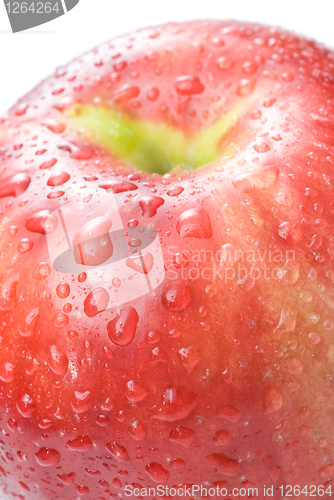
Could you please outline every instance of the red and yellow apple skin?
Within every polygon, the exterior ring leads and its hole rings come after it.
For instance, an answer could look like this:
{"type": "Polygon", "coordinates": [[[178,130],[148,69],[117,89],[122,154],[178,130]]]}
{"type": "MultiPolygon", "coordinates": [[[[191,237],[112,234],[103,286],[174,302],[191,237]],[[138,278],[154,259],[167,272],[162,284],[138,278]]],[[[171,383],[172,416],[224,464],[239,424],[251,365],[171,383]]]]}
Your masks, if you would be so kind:
{"type": "MultiPolygon", "coordinates": [[[[0,211],[1,215],[0,268],[0,385],[1,445],[0,482],[2,499],[48,500],[81,498],[99,500],[124,495],[126,485],[150,486],[203,484],[228,488],[255,486],[263,499],[263,486],[274,485],[274,497],[280,498],[279,485],[330,486],[334,473],[334,386],[334,250],[333,233],[334,54],[319,44],[276,28],[237,22],[199,21],[148,28],[108,42],[60,69],[14,106],[0,122],[0,211]],[[147,225],[158,233],[166,275],[158,287],[136,299],[113,306],[113,297],[128,293],[141,265],[137,264],[111,277],[108,273],[93,287],[85,273],[63,273],[53,267],[47,245],[54,214],[68,203],[86,203],[88,224],[97,197],[112,191],[125,229],[147,225]]],[[[142,273],[149,275],[153,260],[148,256],[142,273]]]]}

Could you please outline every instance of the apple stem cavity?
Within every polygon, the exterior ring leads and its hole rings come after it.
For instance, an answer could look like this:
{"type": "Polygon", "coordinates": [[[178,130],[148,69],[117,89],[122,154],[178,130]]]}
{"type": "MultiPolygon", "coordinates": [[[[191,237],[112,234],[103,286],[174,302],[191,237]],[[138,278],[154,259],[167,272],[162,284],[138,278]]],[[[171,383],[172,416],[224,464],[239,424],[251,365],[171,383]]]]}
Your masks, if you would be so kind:
{"type": "Polygon", "coordinates": [[[245,111],[245,101],[238,103],[212,125],[191,136],[183,131],[166,123],[155,121],[134,119],[122,111],[99,105],[76,105],[66,113],[68,121],[81,133],[89,136],[91,141],[97,145],[104,148],[132,167],[152,174],[156,173],[162,175],[172,171],[181,174],[185,172],[195,170],[215,162],[225,155],[221,144],[224,137],[238,121],[245,111]]]}

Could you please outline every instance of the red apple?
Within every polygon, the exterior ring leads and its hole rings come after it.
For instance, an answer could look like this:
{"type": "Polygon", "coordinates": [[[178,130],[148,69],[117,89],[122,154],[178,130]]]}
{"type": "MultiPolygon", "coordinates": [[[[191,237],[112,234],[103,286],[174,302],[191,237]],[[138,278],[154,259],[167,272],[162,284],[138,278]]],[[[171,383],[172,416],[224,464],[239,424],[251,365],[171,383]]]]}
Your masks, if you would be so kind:
{"type": "Polygon", "coordinates": [[[245,497],[256,487],[260,499],[268,496],[262,488],[273,488],[273,498],[300,495],[330,498],[334,468],[334,231],[334,53],[312,41],[281,30],[253,24],[219,21],[199,21],[148,28],[108,42],[62,68],[16,104],[0,123],[0,194],[1,232],[0,297],[1,477],[2,499],[49,500],[83,498],[91,500],[136,496],[160,498],[160,493],[143,489],[153,487],[169,497],[205,497],[205,486],[209,497],[245,497]],[[176,485],[194,490],[166,490],[176,485]]]}

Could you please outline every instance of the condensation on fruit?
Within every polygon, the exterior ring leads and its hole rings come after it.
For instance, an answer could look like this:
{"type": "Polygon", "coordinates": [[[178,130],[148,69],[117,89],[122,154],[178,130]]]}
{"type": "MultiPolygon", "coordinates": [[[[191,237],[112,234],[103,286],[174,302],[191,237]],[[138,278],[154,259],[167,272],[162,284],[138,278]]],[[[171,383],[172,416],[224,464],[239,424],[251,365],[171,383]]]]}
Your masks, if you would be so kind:
{"type": "Polygon", "coordinates": [[[112,257],[113,253],[113,245],[110,238],[109,231],[112,225],[112,221],[108,217],[100,216],[91,220],[81,227],[79,231],[75,235],[73,239],[73,244],[74,256],[76,263],[89,266],[97,266],[102,264],[112,257]]]}
{"type": "Polygon", "coordinates": [[[210,217],[206,211],[195,208],[187,210],[180,215],[176,225],[176,229],[180,236],[184,238],[188,238],[192,237],[197,238],[211,238],[212,234],[211,221],[210,217]]]}
{"type": "Polygon", "coordinates": [[[19,327],[19,332],[22,337],[29,337],[35,334],[40,316],[40,312],[39,308],[35,307],[27,314],[26,315],[23,322],[22,323],[19,327]]]}
{"type": "Polygon", "coordinates": [[[108,291],[101,287],[99,287],[94,290],[85,298],[84,303],[84,310],[85,314],[89,317],[93,317],[107,309],[108,305],[110,299],[108,291]]]}
{"type": "Polygon", "coordinates": [[[80,435],[73,439],[68,441],[66,445],[69,451],[74,451],[83,452],[91,450],[93,448],[93,444],[89,436],[85,435],[80,435]]]}
{"type": "Polygon", "coordinates": [[[106,444],[106,448],[113,458],[120,462],[129,462],[130,458],[126,449],[121,445],[115,442],[111,442],[106,444]]]}
{"type": "Polygon", "coordinates": [[[154,261],[153,255],[151,253],[147,252],[139,255],[135,255],[131,256],[126,259],[126,265],[133,270],[142,274],[147,274],[152,270],[154,261]]]}
{"type": "Polygon", "coordinates": [[[135,336],[137,325],[139,318],[137,311],[131,306],[125,306],[114,320],[110,321],[107,326],[108,334],[109,339],[115,344],[119,346],[126,346],[130,344],[135,336]]]}
{"type": "Polygon", "coordinates": [[[167,286],[162,294],[162,304],[164,308],[170,311],[177,312],[185,310],[190,304],[192,300],[193,294],[191,288],[183,282],[178,282],[167,286]]]}
{"type": "Polygon", "coordinates": [[[30,176],[24,173],[16,174],[6,181],[2,181],[2,186],[0,189],[0,198],[11,197],[17,197],[24,193],[28,188],[30,184],[31,180],[30,176]]]}
{"type": "Polygon", "coordinates": [[[150,195],[146,195],[148,196],[145,196],[140,199],[139,204],[142,210],[142,215],[145,217],[150,218],[156,215],[158,209],[165,203],[164,199],[158,196],[150,195]]]}
{"type": "Polygon", "coordinates": [[[58,451],[54,449],[45,447],[42,447],[35,455],[36,460],[38,464],[44,467],[48,467],[56,465],[59,461],[60,461],[61,457],[58,451]]]}

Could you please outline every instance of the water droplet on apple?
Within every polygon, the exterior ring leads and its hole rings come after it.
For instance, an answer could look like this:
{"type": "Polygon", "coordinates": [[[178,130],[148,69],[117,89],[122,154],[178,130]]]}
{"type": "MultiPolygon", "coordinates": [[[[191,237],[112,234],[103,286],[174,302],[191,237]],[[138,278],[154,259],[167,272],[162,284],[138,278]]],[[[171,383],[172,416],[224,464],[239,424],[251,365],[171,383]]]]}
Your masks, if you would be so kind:
{"type": "Polygon", "coordinates": [[[76,439],[70,440],[68,441],[66,445],[69,450],[72,451],[77,451],[82,452],[91,450],[93,448],[93,444],[91,440],[88,436],[84,435],[80,435],[75,438],[76,439]]]}
{"type": "Polygon", "coordinates": [[[128,454],[126,449],[122,446],[116,443],[117,442],[113,442],[111,443],[107,443],[106,446],[107,449],[113,457],[117,460],[121,462],[129,462],[130,458],[128,454]]]}
{"type": "Polygon", "coordinates": [[[31,179],[27,174],[23,173],[16,174],[6,181],[1,182],[2,186],[0,189],[0,198],[9,197],[16,197],[24,193],[30,185],[31,179]]]}
{"type": "Polygon", "coordinates": [[[78,332],[74,330],[72,330],[68,331],[68,335],[67,333],[69,339],[72,340],[76,340],[78,337],[78,332]]]}
{"type": "Polygon", "coordinates": [[[109,424],[109,418],[107,416],[103,415],[98,415],[96,418],[96,423],[101,427],[107,427],[109,424]]]}
{"type": "Polygon", "coordinates": [[[278,277],[283,283],[291,285],[297,283],[297,282],[299,278],[299,269],[300,267],[298,262],[296,262],[292,259],[288,259],[282,268],[278,270],[278,277]]]}
{"type": "Polygon", "coordinates": [[[332,479],[334,475],[334,463],[331,463],[319,469],[318,473],[321,478],[328,479],[332,479]]]}
{"type": "Polygon", "coordinates": [[[301,228],[299,225],[289,222],[283,222],[278,228],[278,235],[289,243],[297,243],[301,241],[303,237],[303,233],[301,228]]]}
{"type": "Polygon", "coordinates": [[[19,412],[24,418],[30,418],[35,410],[35,405],[33,399],[27,394],[25,394],[19,398],[16,405],[19,412]]]}
{"type": "Polygon", "coordinates": [[[128,101],[138,96],[140,92],[140,91],[139,87],[133,85],[127,84],[125,84],[119,88],[114,92],[113,97],[114,102],[119,103],[123,103],[128,101]]]}
{"type": "Polygon", "coordinates": [[[178,93],[182,95],[186,95],[199,94],[203,92],[205,88],[197,76],[186,75],[182,75],[175,79],[175,86],[178,93]]]}
{"type": "Polygon", "coordinates": [[[181,237],[209,238],[212,236],[211,221],[208,213],[204,210],[194,208],[184,211],[180,216],[177,222],[176,227],[177,231],[181,237]]]}
{"type": "Polygon", "coordinates": [[[168,362],[169,358],[168,355],[165,350],[164,350],[159,347],[155,347],[152,351],[151,354],[150,359],[153,364],[162,363],[160,362],[164,363],[168,362]]]}
{"type": "Polygon", "coordinates": [[[192,371],[199,362],[201,359],[201,355],[199,351],[196,347],[192,346],[190,346],[186,348],[185,347],[179,350],[179,354],[181,361],[181,362],[185,367],[188,373],[191,373],[192,371]]]}
{"type": "Polygon", "coordinates": [[[58,224],[58,219],[51,211],[47,210],[43,210],[34,214],[25,222],[25,227],[28,231],[45,235],[54,231],[58,224]]]}
{"type": "Polygon", "coordinates": [[[15,112],[15,115],[18,116],[23,116],[26,112],[29,106],[28,104],[23,103],[19,105],[15,112]]]}
{"type": "Polygon", "coordinates": [[[44,419],[46,418],[42,419],[41,419],[38,425],[41,429],[47,429],[53,425],[53,421],[49,419],[44,419]]]}
{"type": "Polygon", "coordinates": [[[182,311],[186,309],[190,305],[193,296],[192,291],[189,286],[183,282],[179,282],[171,285],[167,286],[162,295],[162,304],[165,309],[171,311],[182,311]]]}
{"type": "Polygon", "coordinates": [[[5,273],[0,280],[0,311],[8,311],[12,309],[15,305],[16,301],[16,292],[17,284],[19,280],[19,276],[18,272],[13,269],[8,269],[5,273]]]}
{"type": "Polygon", "coordinates": [[[33,247],[33,242],[27,238],[22,238],[18,243],[17,248],[18,252],[22,253],[26,253],[30,251],[33,247]]]}
{"type": "Polygon", "coordinates": [[[130,402],[135,403],[139,402],[143,400],[147,397],[148,393],[148,390],[137,382],[133,380],[131,380],[126,383],[125,394],[127,398],[128,398],[130,402]]]}
{"type": "Polygon", "coordinates": [[[217,468],[219,472],[227,476],[233,477],[240,473],[241,469],[237,461],[228,457],[223,454],[213,453],[207,457],[206,461],[209,466],[217,468]]]}
{"type": "Polygon", "coordinates": [[[183,192],[184,190],[184,188],[180,186],[176,186],[171,189],[167,191],[167,195],[173,197],[177,196],[183,192]]]}
{"type": "Polygon", "coordinates": [[[129,220],[127,225],[128,225],[129,228],[134,228],[138,226],[138,220],[134,219],[130,219],[132,220],[129,220]]]}
{"type": "Polygon", "coordinates": [[[99,287],[94,290],[85,298],[84,303],[84,310],[85,314],[89,317],[93,317],[107,309],[110,297],[108,292],[103,287],[99,287]]]}
{"type": "Polygon", "coordinates": [[[108,396],[102,405],[101,404],[101,409],[104,411],[108,412],[112,410],[114,408],[114,404],[113,400],[109,397],[108,396]]]}
{"type": "Polygon", "coordinates": [[[154,260],[153,259],[153,255],[150,253],[143,253],[145,254],[135,255],[131,256],[127,258],[126,263],[127,266],[137,272],[139,272],[142,274],[148,274],[151,270],[152,269],[154,260]]]}
{"type": "Polygon", "coordinates": [[[155,101],[159,96],[159,90],[155,87],[153,87],[147,91],[147,98],[152,101],[155,101]]]}
{"type": "Polygon", "coordinates": [[[12,432],[16,432],[18,427],[17,421],[15,419],[11,418],[10,418],[7,423],[7,425],[10,431],[12,432]]]}
{"type": "Polygon", "coordinates": [[[61,482],[62,484],[66,485],[70,486],[69,485],[73,484],[77,476],[77,474],[73,472],[65,474],[61,474],[57,476],[61,482]]]}
{"type": "Polygon", "coordinates": [[[70,293],[70,288],[69,284],[65,282],[62,282],[57,285],[56,290],[57,295],[60,299],[64,299],[68,297],[70,293]]]}
{"type": "Polygon", "coordinates": [[[112,482],[113,487],[117,489],[123,488],[122,487],[122,486],[121,482],[119,478],[115,477],[112,482]]]}
{"type": "Polygon", "coordinates": [[[262,460],[262,462],[264,466],[267,470],[269,474],[270,477],[275,481],[279,480],[281,469],[275,464],[273,456],[266,455],[262,460]]]}
{"type": "Polygon", "coordinates": [[[78,280],[80,283],[84,282],[87,278],[87,274],[84,272],[79,274],[78,275],[78,280]]]}
{"type": "Polygon", "coordinates": [[[152,419],[157,419],[162,421],[171,422],[184,418],[190,414],[197,404],[197,395],[193,391],[181,386],[179,387],[172,387],[166,390],[163,399],[163,403],[159,408],[155,408],[151,416],[152,419]]]}
{"type": "Polygon", "coordinates": [[[286,308],[283,310],[281,310],[281,313],[278,325],[277,326],[274,331],[278,336],[279,337],[283,334],[293,332],[295,331],[297,318],[297,311],[290,309],[286,308]]]}
{"type": "Polygon", "coordinates": [[[226,420],[233,423],[237,423],[239,421],[241,417],[241,413],[238,409],[231,405],[227,404],[218,407],[217,412],[217,416],[226,420]]]}
{"type": "Polygon", "coordinates": [[[259,142],[254,145],[253,144],[253,149],[258,153],[264,153],[270,150],[270,148],[266,143],[262,142],[259,142]]]}
{"type": "Polygon", "coordinates": [[[109,339],[115,344],[119,346],[126,346],[130,344],[134,338],[139,318],[137,311],[131,306],[125,306],[118,315],[115,319],[108,323],[107,327],[109,339]]]}
{"type": "Polygon", "coordinates": [[[60,134],[65,131],[66,127],[66,125],[55,120],[50,118],[46,118],[42,123],[42,125],[46,127],[51,131],[56,134],[60,134]]]}
{"type": "Polygon", "coordinates": [[[13,225],[8,228],[8,232],[9,236],[14,236],[16,235],[18,231],[18,227],[13,225]]]}
{"type": "Polygon", "coordinates": [[[119,180],[115,179],[106,182],[100,185],[99,186],[99,187],[104,189],[108,192],[113,192],[114,194],[131,191],[139,189],[137,188],[139,187],[135,184],[124,180],[119,180]]]}
{"type": "Polygon", "coordinates": [[[78,494],[81,496],[87,495],[90,491],[88,487],[84,485],[78,485],[76,488],[78,494]]]}
{"type": "Polygon", "coordinates": [[[62,185],[67,182],[70,178],[70,176],[68,173],[64,172],[56,172],[58,173],[54,173],[48,180],[46,185],[54,187],[62,185]]]}
{"type": "Polygon", "coordinates": [[[233,442],[232,441],[231,437],[228,431],[224,429],[220,429],[222,430],[217,431],[213,439],[213,442],[215,446],[222,446],[229,445],[233,442]]]}
{"type": "Polygon", "coordinates": [[[113,254],[113,245],[110,238],[109,231],[112,225],[111,220],[105,216],[101,216],[93,219],[85,224],[75,235],[73,241],[74,253],[75,261],[79,264],[91,266],[97,266],[102,264],[108,260],[113,254]]]}
{"type": "Polygon", "coordinates": [[[36,331],[38,321],[40,316],[40,312],[38,308],[36,307],[35,307],[27,314],[24,320],[23,326],[19,326],[19,332],[22,337],[29,337],[33,335],[36,331]]]}
{"type": "Polygon", "coordinates": [[[127,417],[127,413],[123,410],[121,408],[117,414],[117,420],[120,422],[125,422],[125,421],[127,417]]]}
{"type": "Polygon", "coordinates": [[[156,344],[161,340],[161,336],[160,332],[154,329],[151,330],[145,334],[145,339],[148,344],[156,344]]]}
{"type": "Polygon", "coordinates": [[[44,467],[54,466],[55,465],[60,461],[61,457],[58,451],[54,449],[50,448],[43,447],[35,454],[36,462],[37,460],[38,464],[44,467]]]}
{"type": "Polygon", "coordinates": [[[256,84],[256,80],[252,79],[251,80],[247,79],[242,79],[239,84],[237,88],[237,93],[240,97],[244,97],[249,95],[254,91],[256,84]]]}
{"type": "Polygon", "coordinates": [[[142,243],[143,242],[139,239],[135,238],[129,240],[129,245],[131,248],[135,248],[139,247],[142,243]]]}
{"type": "Polygon", "coordinates": [[[104,480],[100,480],[99,483],[100,487],[103,487],[101,488],[107,489],[109,486],[108,482],[107,482],[104,480]]]}
{"type": "Polygon", "coordinates": [[[313,249],[318,249],[322,246],[323,240],[322,236],[318,234],[314,234],[312,237],[311,242],[309,246],[313,249]]]}
{"type": "Polygon", "coordinates": [[[164,204],[164,199],[158,196],[149,195],[142,197],[141,200],[140,199],[139,204],[142,210],[142,215],[145,217],[149,218],[155,216],[157,212],[158,208],[164,204]]]}
{"type": "Polygon", "coordinates": [[[183,251],[183,253],[177,252],[173,257],[173,263],[176,268],[179,269],[188,267],[189,263],[189,260],[187,256],[183,251]]]}
{"type": "Polygon", "coordinates": [[[186,464],[185,461],[179,458],[176,458],[170,462],[170,464],[173,469],[177,469],[184,468],[186,464]]]}
{"type": "Polygon", "coordinates": [[[57,159],[54,158],[42,163],[39,168],[42,170],[48,169],[52,167],[57,163],[57,159]]]}
{"type": "Polygon", "coordinates": [[[169,472],[165,469],[163,468],[161,464],[154,462],[152,462],[145,467],[145,471],[151,480],[157,483],[163,483],[168,481],[169,477],[169,472]]]}
{"type": "Polygon", "coordinates": [[[52,345],[50,349],[50,354],[51,356],[48,364],[49,364],[50,369],[56,374],[61,376],[65,376],[67,372],[68,366],[68,359],[66,355],[64,353],[60,352],[58,348],[54,345],[52,345]]]}
{"type": "Polygon", "coordinates": [[[34,279],[41,281],[42,280],[46,279],[51,273],[51,269],[48,263],[44,262],[41,262],[34,267],[32,274],[34,279]]]}
{"type": "Polygon", "coordinates": [[[119,278],[115,277],[112,280],[112,284],[115,288],[119,288],[121,285],[121,280],[119,278]]]}
{"type": "Polygon", "coordinates": [[[235,61],[227,57],[223,56],[221,57],[219,57],[216,62],[217,68],[221,71],[226,71],[230,69],[234,66],[235,62],[235,61]]]}
{"type": "Polygon", "coordinates": [[[242,68],[243,72],[247,74],[253,74],[257,72],[258,68],[258,64],[254,61],[245,61],[247,62],[243,63],[242,68]]]}
{"type": "Polygon", "coordinates": [[[14,365],[11,362],[5,361],[1,363],[0,368],[0,380],[1,380],[8,383],[14,381],[15,375],[14,365]]]}
{"type": "Polygon", "coordinates": [[[82,392],[76,391],[74,393],[74,397],[71,401],[71,405],[74,412],[80,414],[78,413],[83,413],[89,410],[91,406],[92,402],[93,394],[89,391],[82,392]]]}
{"type": "Polygon", "coordinates": [[[145,439],[147,434],[144,425],[139,421],[135,420],[130,425],[129,424],[128,431],[131,437],[137,441],[141,441],[145,439]]]}
{"type": "Polygon", "coordinates": [[[92,342],[88,340],[85,340],[84,345],[84,355],[87,357],[92,357],[92,355],[94,347],[92,342]]]}
{"type": "Polygon", "coordinates": [[[62,328],[68,325],[69,321],[69,316],[61,312],[59,312],[53,316],[52,321],[55,327],[58,328],[62,328]]]}
{"type": "Polygon", "coordinates": [[[185,447],[189,447],[193,442],[195,438],[195,432],[191,429],[180,425],[171,430],[169,437],[171,441],[181,445],[185,447]]]}
{"type": "Polygon", "coordinates": [[[54,199],[62,197],[65,193],[65,191],[54,191],[50,193],[47,196],[48,199],[54,199]]]}
{"type": "Polygon", "coordinates": [[[262,395],[263,399],[263,412],[266,414],[270,414],[279,411],[282,406],[283,400],[282,395],[277,387],[270,385],[272,386],[267,386],[263,391],[262,395]]]}

